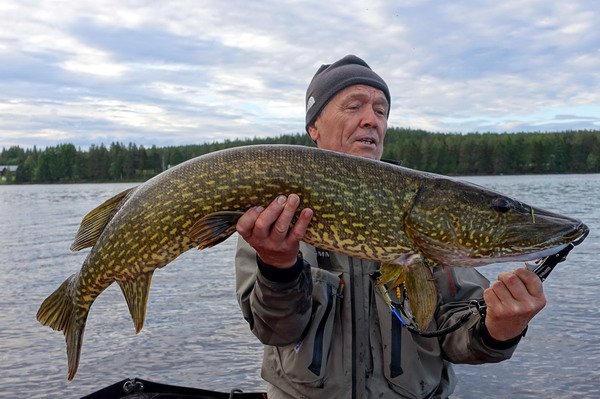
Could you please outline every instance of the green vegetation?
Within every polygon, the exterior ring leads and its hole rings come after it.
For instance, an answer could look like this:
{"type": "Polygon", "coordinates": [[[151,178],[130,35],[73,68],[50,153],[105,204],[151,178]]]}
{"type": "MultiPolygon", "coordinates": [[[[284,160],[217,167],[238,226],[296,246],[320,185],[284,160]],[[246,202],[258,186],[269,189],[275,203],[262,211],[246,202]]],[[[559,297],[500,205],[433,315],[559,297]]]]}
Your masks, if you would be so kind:
{"type": "MultiPolygon", "coordinates": [[[[397,161],[404,166],[416,169],[449,175],[490,174],[600,173],[600,131],[576,131],[549,133],[445,134],[398,128],[390,128],[386,136],[384,158],[397,161]]],[[[112,143],[109,147],[102,145],[90,147],[88,151],[83,151],[70,144],[63,144],[41,150],[16,147],[4,148],[0,154],[0,165],[19,165],[15,174],[6,178],[4,182],[26,183],[143,181],[177,164],[194,157],[221,149],[238,146],[269,143],[313,145],[307,134],[299,133],[294,135],[285,135],[274,138],[226,141],[217,143],[171,147],[155,147],[147,148],[133,144],[112,143]]]]}
{"type": "Polygon", "coordinates": [[[586,130],[549,133],[519,133],[485,134],[475,133],[463,135],[453,134],[435,134],[420,130],[412,130],[391,128],[387,133],[384,157],[400,161],[403,166],[421,170],[450,175],[536,174],[593,173],[600,173],[600,131],[590,131],[586,130]]]}

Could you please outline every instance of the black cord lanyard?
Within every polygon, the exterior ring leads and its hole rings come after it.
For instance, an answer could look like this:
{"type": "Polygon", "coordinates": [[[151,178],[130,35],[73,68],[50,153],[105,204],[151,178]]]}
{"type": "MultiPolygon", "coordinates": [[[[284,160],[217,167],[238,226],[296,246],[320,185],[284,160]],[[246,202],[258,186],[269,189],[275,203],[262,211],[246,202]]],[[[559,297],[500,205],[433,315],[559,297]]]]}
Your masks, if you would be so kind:
{"type": "MultiPolygon", "coordinates": [[[[424,337],[440,337],[452,332],[463,326],[474,314],[479,313],[482,319],[485,319],[487,307],[483,299],[478,299],[472,300],[467,303],[466,308],[472,311],[463,315],[453,324],[442,329],[431,331],[420,331],[414,321],[412,316],[407,311],[404,305],[404,300],[397,304],[392,302],[385,286],[380,286],[380,290],[391,311],[400,322],[402,326],[412,333],[424,337]]],[[[574,248],[575,244],[569,244],[557,253],[544,258],[531,265],[527,264],[527,268],[535,273],[540,279],[543,282],[554,269],[557,264],[564,261],[569,252],[574,248]]]]}

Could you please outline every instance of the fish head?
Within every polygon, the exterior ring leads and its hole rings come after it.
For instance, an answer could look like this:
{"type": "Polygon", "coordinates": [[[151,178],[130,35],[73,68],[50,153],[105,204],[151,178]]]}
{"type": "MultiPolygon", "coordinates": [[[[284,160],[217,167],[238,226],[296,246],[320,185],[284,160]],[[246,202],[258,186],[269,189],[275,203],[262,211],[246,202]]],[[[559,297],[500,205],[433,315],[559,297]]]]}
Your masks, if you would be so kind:
{"type": "Polygon", "coordinates": [[[423,185],[417,194],[412,208],[405,220],[405,231],[422,253],[426,257],[440,264],[455,266],[479,266],[493,263],[536,260],[555,254],[571,243],[576,245],[585,239],[589,231],[587,226],[579,220],[533,207],[488,189],[472,184],[446,179],[435,179],[432,183],[423,185]]]}

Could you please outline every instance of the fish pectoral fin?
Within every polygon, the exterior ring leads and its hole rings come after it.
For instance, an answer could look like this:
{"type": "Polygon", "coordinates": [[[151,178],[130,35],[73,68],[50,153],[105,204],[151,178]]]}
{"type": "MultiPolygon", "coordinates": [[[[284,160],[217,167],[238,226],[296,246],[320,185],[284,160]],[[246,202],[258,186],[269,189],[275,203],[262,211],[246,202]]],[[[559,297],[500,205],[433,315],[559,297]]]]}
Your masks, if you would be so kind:
{"type": "Polygon", "coordinates": [[[220,243],[233,234],[236,230],[236,226],[238,219],[245,213],[238,211],[220,211],[206,215],[194,224],[188,233],[188,235],[193,242],[197,243],[199,249],[205,249],[211,247],[220,243]]]}
{"type": "MultiPolygon", "coordinates": [[[[424,258],[418,255],[405,255],[393,262],[387,263],[383,263],[379,269],[380,275],[377,280],[377,285],[385,285],[387,290],[400,289],[404,289],[405,295],[415,322],[420,331],[425,331],[431,322],[437,306],[437,291],[432,273],[424,258]]],[[[400,300],[401,295],[397,293],[396,296],[400,300]]]]}
{"type": "Polygon", "coordinates": [[[401,286],[405,283],[406,277],[406,270],[402,265],[393,263],[382,263],[379,269],[380,276],[378,278],[378,284],[383,284],[389,289],[394,289],[401,286]]]}
{"type": "Polygon", "coordinates": [[[143,327],[151,282],[153,271],[144,273],[129,281],[117,281],[125,297],[135,327],[136,333],[139,333],[143,327]]]}
{"type": "Polygon", "coordinates": [[[408,270],[405,283],[406,295],[416,323],[421,331],[425,331],[431,322],[433,318],[437,305],[438,299],[435,283],[431,270],[421,256],[413,257],[407,266],[408,270]]]}
{"type": "Polygon", "coordinates": [[[124,191],[109,199],[91,211],[83,218],[78,231],[70,248],[74,252],[94,245],[100,236],[106,226],[125,201],[128,196],[136,187],[134,187],[124,191]]]}

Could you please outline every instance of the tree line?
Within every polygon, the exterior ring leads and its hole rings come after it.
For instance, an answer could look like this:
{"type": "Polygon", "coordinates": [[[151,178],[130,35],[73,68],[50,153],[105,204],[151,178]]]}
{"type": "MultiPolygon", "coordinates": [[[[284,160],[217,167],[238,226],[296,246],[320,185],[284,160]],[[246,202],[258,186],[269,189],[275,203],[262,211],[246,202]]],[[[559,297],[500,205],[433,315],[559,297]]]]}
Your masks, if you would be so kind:
{"type": "Polygon", "coordinates": [[[311,145],[310,137],[298,134],[275,138],[236,140],[193,145],[159,147],[153,146],[148,148],[131,143],[127,145],[115,141],[108,146],[103,144],[90,146],[87,150],[78,149],[72,144],[62,144],[42,149],[33,148],[25,149],[18,146],[3,148],[0,154],[0,165],[18,165],[17,171],[10,182],[19,183],[60,183],[144,181],[173,166],[192,158],[211,152],[232,147],[255,144],[279,143],[284,144],[311,145]]]}
{"type": "Polygon", "coordinates": [[[439,134],[418,130],[391,128],[386,135],[386,142],[384,157],[399,161],[404,166],[425,171],[450,175],[540,174],[593,173],[600,173],[600,131],[581,130],[577,131],[525,133],[473,133],[464,135],[454,134],[439,134]]]}
{"type": "MultiPolygon", "coordinates": [[[[534,133],[473,133],[464,135],[458,134],[438,133],[402,128],[389,128],[386,136],[383,158],[395,161],[410,168],[449,175],[575,173],[600,173],[600,131],[581,130],[577,131],[534,133]]],[[[149,148],[131,143],[127,145],[116,142],[109,145],[93,145],[87,150],[78,149],[72,144],[63,144],[43,149],[24,149],[17,146],[2,149],[0,156],[0,165],[18,165],[16,173],[8,182],[23,183],[51,183],[143,181],[183,161],[214,151],[232,147],[256,144],[279,144],[314,145],[306,133],[275,137],[225,141],[196,145],[160,147],[153,146],[149,148]]]]}

